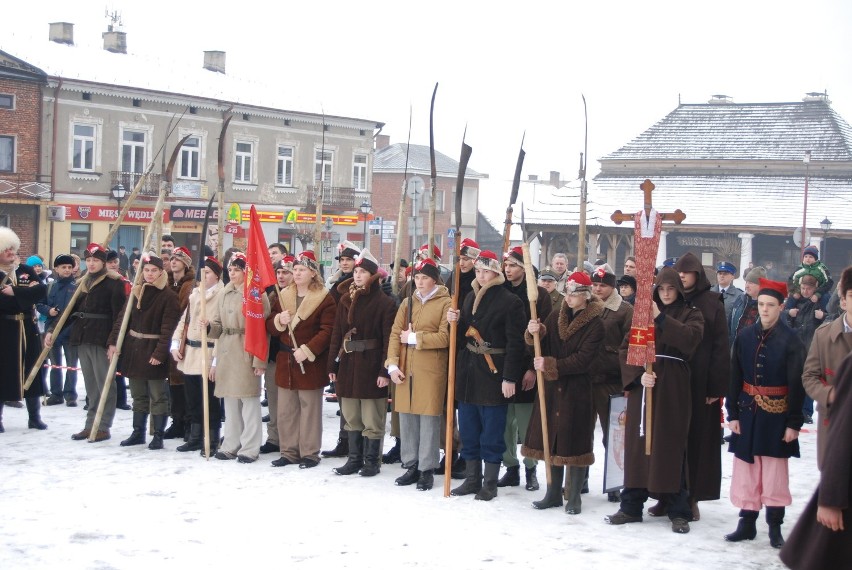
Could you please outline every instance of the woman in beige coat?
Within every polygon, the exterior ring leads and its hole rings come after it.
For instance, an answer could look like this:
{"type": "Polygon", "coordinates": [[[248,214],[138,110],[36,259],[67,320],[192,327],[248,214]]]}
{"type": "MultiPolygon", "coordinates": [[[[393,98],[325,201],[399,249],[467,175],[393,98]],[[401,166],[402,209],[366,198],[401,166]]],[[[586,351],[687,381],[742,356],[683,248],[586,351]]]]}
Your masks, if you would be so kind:
{"type": "MultiPolygon", "coordinates": [[[[238,458],[241,463],[252,463],[258,458],[261,441],[262,418],[260,401],[261,387],[261,377],[265,371],[266,363],[245,351],[245,319],[243,312],[246,259],[244,254],[237,252],[231,258],[228,268],[230,280],[217,297],[218,311],[213,320],[208,320],[210,325],[209,338],[217,339],[210,376],[215,383],[215,397],[223,398],[226,417],[224,439],[215,458],[225,460],[238,458]]],[[[269,297],[262,295],[264,318],[270,314],[269,297]]]]}
{"type": "MultiPolygon", "coordinates": [[[[200,288],[196,287],[190,294],[187,308],[183,313],[172,338],[171,354],[183,376],[186,393],[186,403],[187,413],[190,419],[190,436],[187,442],[177,447],[177,451],[184,452],[201,450],[203,446],[203,430],[202,341],[200,288]],[[181,354],[180,346],[185,337],[184,350],[181,354]]],[[[221,281],[222,267],[214,257],[208,256],[202,273],[205,285],[206,313],[206,320],[215,322],[218,309],[216,297],[224,287],[221,281]]],[[[214,393],[214,387],[211,382],[208,392],[209,425],[211,451],[215,452],[218,445],[221,418],[219,402],[214,393]]],[[[215,343],[207,340],[208,351],[207,362],[209,383],[209,369],[211,365],[215,343]]]]}
{"type": "Polygon", "coordinates": [[[394,482],[399,486],[416,484],[418,490],[430,490],[433,485],[433,474],[439,460],[440,430],[446,395],[448,362],[449,331],[446,317],[451,301],[447,288],[437,285],[440,274],[435,262],[427,258],[416,265],[414,279],[416,290],[412,296],[404,300],[398,310],[390,336],[386,366],[396,387],[393,409],[400,414],[401,456],[406,472],[394,482]],[[406,350],[405,372],[399,369],[400,350],[406,350]],[[409,303],[413,303],[412,316],[409,324],[409,303]]]}

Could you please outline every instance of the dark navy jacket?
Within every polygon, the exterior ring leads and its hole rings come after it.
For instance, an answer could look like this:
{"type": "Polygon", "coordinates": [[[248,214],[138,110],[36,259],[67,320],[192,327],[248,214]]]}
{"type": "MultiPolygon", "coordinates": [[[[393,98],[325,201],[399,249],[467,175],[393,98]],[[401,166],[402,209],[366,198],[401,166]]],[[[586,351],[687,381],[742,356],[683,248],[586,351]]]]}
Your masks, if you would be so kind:
{"type": "MultiPolygon", "coordinates": [[[[75,279],[72,275],[67,278],[57,279],[48,286],[48,291],[46,299],[35,305],[38,312],[46,317],[46,326],[58,321],[62,313],[70,301],[76,289],[75,279]],[[52,318],[49,313],[50,309],[54,307],[58,309],[58,315],[52,318]]],[[[69,318],[56,340],[54,338],[54,344],[63,344],[68,341],[71,328],[71,323],[69,318]]]]}

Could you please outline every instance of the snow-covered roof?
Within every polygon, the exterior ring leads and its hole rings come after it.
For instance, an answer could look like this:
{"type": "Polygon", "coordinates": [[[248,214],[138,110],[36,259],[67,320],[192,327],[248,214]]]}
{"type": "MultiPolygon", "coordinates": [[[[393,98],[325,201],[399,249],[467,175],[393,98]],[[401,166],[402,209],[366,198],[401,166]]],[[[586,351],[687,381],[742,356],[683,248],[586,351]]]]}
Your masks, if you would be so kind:
{"type": "Polygon", "coordinates": [[[805,150],[812,150],[812,161],[852,161],[852,127],[832,109],[824,97],[813,97],[802,102],[737,104],[731,103],[683,104],[626,145],[600,159],[602,163],[606,161],[650,160],[780,160],[801,161],[805,150]]]}
{"type": "MultiPolygon", "coordinates": [[[[652,196],[654,208],[663,213],[681,209],[687,215],[682,227],[696,226],[724,228],[739,227],[770,228],[795,228],[801,226],[805,181],[802,176],[659,176],[651,179],[655,186],[652,196]]],[[[642,208],[643,194],[639,187],[645,177],[598,176],[589,187],[587,206],[587,225],[608,228],[619,227],[609,218],[615,210],[630,214],[642,208]]],[[[836,229],[852,229],[852,212],[847,205],[852,202],[852,182],[849,178],[810,176],[808,182],[808,205],[807,226],[819,232],[821,219],[828,217],[836,229]]],[[[527,224],[546,225],[578,225],[580,205],[578,187],[554,188],[545,184],[534,187],[523,186],[517,203],[525,202],[525,217],[527,224]]],[[[520,205],[514,211],[514,222],[520,223],[520,205]]]]}
{"type": "MultiPolygon", "coordinates": [[[[262,116],[277,116],[284,112],[302,120],[322,125],[322,115],[317,101],[302,100],[298,88],[286,89],[263,82],[263,78],[249,78],[211,71],[202,67],[202,59],[200,51],[197,65],[189,65],[179,58],[169,59],[132,53],[115,53],[93,46],[63,44],[47,40],[38,41],[32,38],[11,34],[0,38],[0,50],[43,70],[51,78],[63,78],[63,89],[97,92],[98,85],[106,88],[111,95],[125,87],[127,97],[160,102],[173,102],[176,94],[194,98],[193,105],[202,108],[221,109],[224,103],[250,107],[239,112],[250,112],[262,116]]],[[[371,120],[326,115],[326,124],[353,127],[352,122],[363,122],[369,125],[380,127],[383,123],[371,120]]]]}
{"type": "MultiPolygon", "coordinates": [[[[396,143],[375,151],[373,172],[403,172],[406,166],[406,144],[396,143]]],[[[411,144],[408,159],[408,172],[431,174],[431,160],[428,146],[411,144]]],[[[459,162],[436,150],[435,155],[437,176],[450,177],[458,177],[459,162]]],[[[487,175],[479,173],[468,167],[465,173],[465,177],[471,179],[485,179],[487,175]]]]}

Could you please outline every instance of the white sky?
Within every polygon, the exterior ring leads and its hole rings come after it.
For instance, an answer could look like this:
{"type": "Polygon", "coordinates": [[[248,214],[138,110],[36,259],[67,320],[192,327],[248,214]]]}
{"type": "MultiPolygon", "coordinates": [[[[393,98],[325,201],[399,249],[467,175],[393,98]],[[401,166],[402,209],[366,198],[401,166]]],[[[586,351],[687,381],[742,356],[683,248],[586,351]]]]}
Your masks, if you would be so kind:
{"type": "MultiPolygon", "coordinates": [[[[714,94],[727,94],[739,102],[800,101],[805,92],[827,90],[837,112],[852,122],[852,36],[852,4],[841,0],[676,2],[672,1],[544,2],[533,0],[521,3],[434,0],[422,3],[379,0],[368,2],[279,2],[244,0],[240,3],[149,0],[145,2],[114,0],[109,7],[121,11],[130,53],[161,53],[200,67],[203,49],[227,51],[227,72],[293,90],[294,109],[377,120],[386,123],[383,133],[400,143],[408,136],[409,106],[414,112],[412,143],[428,144],[429,99],[435,82],[440,82],[435,109],[436,148],[456,158],[465,126],[473,152],[470,166],[492,178],[483,188],[494,194],[479,201],[486,214],[502,220],[521,137],[526,131],[524,179],[531,173],[546,178],[550,170],[560,170],[563,179],[575,179],[583,144],[583,92],[589,105],[589,179],[598,171],[597,158],[618,148],[673,110],[679,103],[703,103],[714,94]]],[[[99,45],[106,26],[103,1],[43,1],[11,4],[0,21],[0,33],[31,34],[46,41],[49,21],[75,22],[75,43],[99,45]]]]}

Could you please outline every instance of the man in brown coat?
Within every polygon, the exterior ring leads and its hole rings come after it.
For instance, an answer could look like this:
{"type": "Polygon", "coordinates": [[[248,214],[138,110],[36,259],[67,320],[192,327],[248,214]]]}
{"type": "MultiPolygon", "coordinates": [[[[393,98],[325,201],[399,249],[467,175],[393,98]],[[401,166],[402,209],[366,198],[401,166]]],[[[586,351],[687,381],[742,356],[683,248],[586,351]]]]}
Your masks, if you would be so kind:
{"type": "Polygon", "coordinates": [[[832,401],[834,394],[836,373],[842,361],[852,350],[852,317],[849,312],[852,307],[852,265],[843,271],[838,288],[841,308],[845,312],[841,317],[819,327],[814,334],[804,367],[802,380],[806,393],[816,401],[819,418],[817,435],[818,449],[817,459],[819,468],[822,469],[827,441],[827,427],[832,416],[832,401]]]}

